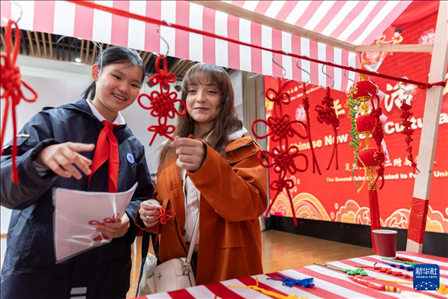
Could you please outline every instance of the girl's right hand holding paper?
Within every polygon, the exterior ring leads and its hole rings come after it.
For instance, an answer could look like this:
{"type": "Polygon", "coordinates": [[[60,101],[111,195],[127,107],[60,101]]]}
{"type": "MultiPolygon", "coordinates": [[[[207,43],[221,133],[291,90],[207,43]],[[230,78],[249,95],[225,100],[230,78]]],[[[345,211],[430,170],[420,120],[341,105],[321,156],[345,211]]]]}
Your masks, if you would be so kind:
{"type": "Polygon", "coordinates": [[[159,219],[155,217],[155,215],[159,214],[159,208],[161,207],[160,203],[156,200],[152,199],[144,201],[140,204],[139,215],[140,213],[140,218],[144,224],[147,228],[151,227],[155,225],[159,222],[159,219]]]}

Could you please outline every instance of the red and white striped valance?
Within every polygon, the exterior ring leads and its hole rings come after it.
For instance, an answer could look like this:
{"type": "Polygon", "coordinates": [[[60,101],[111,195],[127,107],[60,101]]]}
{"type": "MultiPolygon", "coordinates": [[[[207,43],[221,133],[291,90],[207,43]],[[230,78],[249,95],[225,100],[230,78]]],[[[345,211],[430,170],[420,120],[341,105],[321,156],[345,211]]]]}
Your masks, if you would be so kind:
{"type": "MultiPolygon", "coordinates": [[[[264,47],[307,56],[317,59],[355,67],[359,67],[359,60],[355,54],[242,19],[185,1],[93,1],[98,4],[111,7],[208,32],[264,47]]],[[[356,44],[369,44],[391,24],[412,1],[225,1],[237,6],[344,41],[356,44]]],[[[63,1],[19,1],[24,13],[18,25],[23,29],[76,37],[153,52],[166,53],[166,47],[157,36],[155,25],[84,7],[63,1]]],[[[170,44],[170,56],[204,62],[266,75],[282,76],[283,71],[272,62],[272,54],[268,52],[162,26],[161,34],[170,44]]],[[[308,80],[308,75],[297,68],[295,59],[285,56],[276,55],[275,60],[286,69],[286,77],[297,81],[308,80]]],[[[311,83],[324,86],[333,84],[322,72],[320,65],[303,60],[299,62],[302,68],[311,72],[311,83]]],[[[7,1],[1,1],[1,17],[8,19],[17,19],[21,9],[7,1]]],[[[326,72],[336,79],[334,89],[345,90],[350,83],[342,74],[341,70],[328,67],[326,72]]],[[[2,26],[6,25],[2,19],[2,26]]],[[[349,72],[349,76],[355,76],[349,72]]]]}

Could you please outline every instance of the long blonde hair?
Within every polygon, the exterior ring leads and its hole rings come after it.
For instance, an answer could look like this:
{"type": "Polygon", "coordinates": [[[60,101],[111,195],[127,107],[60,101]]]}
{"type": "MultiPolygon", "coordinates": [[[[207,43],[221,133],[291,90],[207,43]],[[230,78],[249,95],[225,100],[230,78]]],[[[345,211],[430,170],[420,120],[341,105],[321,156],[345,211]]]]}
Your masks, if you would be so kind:
{"type": "MultiPolygon", "coordinates": [[[[225,148],[229,142],[227,137],[232,133],[239,130],[244,126],[238,118],[234,105],[234,92],[230,77],[224,69],[220,67],[203,63],[199,63],[190,68],[183,78],[181,93],[181,99],[185,104],[188,93],[188,87],[193,84],[201,84],[201,80],[205,80],[204,84],[212,82],[216,85],[220,93],[221,98],[220,111],[214,122],[214,126],[208,134],[206,142],[219,153],[223,154],[225,148]]],[[[194,122],[187,112],[185,117],[177,117],[176,128],[172,136],[187,137],[194,132],[194,122]]],[[[166,166],[169,161],[176,158],[175,149],[170,147],[170,143],[166,142],[162,146],[161,152],[159,156],[159,168],[166,166]]],[[[182,105],[179,105],[179,111],[183,112],[184,109],[182,105]]],[[[198,138],[203,138],[206,136],[194,136],[198,138]]]]}

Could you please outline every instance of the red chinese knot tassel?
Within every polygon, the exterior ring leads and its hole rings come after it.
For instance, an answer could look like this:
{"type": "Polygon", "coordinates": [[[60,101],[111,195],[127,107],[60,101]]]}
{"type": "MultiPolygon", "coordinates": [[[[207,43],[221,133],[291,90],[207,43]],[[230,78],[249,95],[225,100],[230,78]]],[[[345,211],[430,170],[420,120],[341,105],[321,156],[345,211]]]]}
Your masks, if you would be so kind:
{"type": "Polygon", "coordinates": [[[5,105],[3,113],[3,118],[0,141],[0,157],[3,153],[3,144],[9,112],[9,108],[11,107],[11,111],[13,126],[13,143],[11,156],[12,164],[12,180],[15,184],[19,182],[19,178],[17,169],[16,158],[18,152],[17,141],[17,124],[16,107],[22,99],[27,102],[35,102],[37,99],[37,94],[29,85],[22,81],[19,67],[15,65],[21,42],[21,32],[16,23],[9,19],[6,29],[5,36],[5,46],[6,50],[5,54],[1,54],[1,87],[3,91],[0,98],[5,100],[5,105]],[[33,97],[29,99],[24,96],[21,89],[22,85],[32,93],[33,97]],[[12,25],[15,24],[15,41],[13,49],[12,47],[12,25]]]}
{"type": "Polygon", "coordinates": [[[155,132],[149,144],[151,146],[157,135],[164,136],[169,139],[172,140],[171,134],[175,131],[175,125],[167,125],[168,118],[174,118],[176,115],[180,117],[186,115],[187,111],[185,104],[183,101],[177,98],[177,93],[173,91],[170,91],[170,87],[169,83],[174,83],[177,79],[174,73],[168,72],[167,61],[165,55],[159,55],[156,59],[155,65],[157,73],[150,77],[149,81],[151,85],[159,84],[159,91],[152,91],[149,95],[144,93],[138,96],[138,104],[143,108],[150,111],[151,116],[158,118],[158,125],[152,125],[148,127],[148,131],[155,132]],[[179,102],[180,106],[184,108],[182,112],[176,110],[175,103],[179,102]],[[149,101],[149,105],[143,104],[142,99],[146,97],[149,101]],[[160,67],[160,62],[164,63],[161,69],[160,67]]]}
{"type": "Polygon", "coordinates": [[[274,103],[272,114],[267,120],[257,119],[252,122],[252,131],[255,137],[261,139],[270,137],[272,141],[279,141],[279,146],[273,148],[269,151],[261,151],[258,158],[260,165],[266,168],[273,168],[274,172],[278,175],[278,179],[273,181],[270,185],[271,189],[277,191],[270,205],[265,214],[266,219],[279,194],[284,190],[290,203],[293,217],[294,225],[297,226],[297,220],[292,196],[290,190],[294,188],[294,180],[286,178],[288,174],[293,175],[298,172],[304,172],[308,167],[308,160],[305,154],[299,152],[299,148],[293,145],[289,145],[288,139],[297,136],[303,139],[308,138],[307,134],[307,124],[301,121],[291,120],[290,116],[282,113],[282,106],[290,104],[290,97],[288,93],[282,91],[281,81],[278,77],[278,90],[270,88],[266,91],[266,99],[274,103]],[[255,132],[255,126],[258,122],[262,122],[267,126],[269,130],[267,134],[260,136],[255,132]],[[305,164],[305,168],[298,168],[295,163],[296,157],[303,157],[305,164]],[[296,128],[301,127],[305,134],[300,133],[296,128]],[[273,162],[264,163],[266,157],[273,162]]]}
{"type": "Polygon", "coordinates": [[[334,143],[333,152],[328,165],[327,170],[329,169],[334,157],[336,160],[336,170],[338,170],[338,160],[337,139],[337,135],[339,124],[339,119],[338,119],[335,111],[333,102],[335,102],[331,96],[331,88],[327,86],[326,95],[322,100],[322,106],[318,104],[315,108],[318,114],[317,119],[320,124],[325,123],[331,125],[333,129],[334,137],[334,143]]]}

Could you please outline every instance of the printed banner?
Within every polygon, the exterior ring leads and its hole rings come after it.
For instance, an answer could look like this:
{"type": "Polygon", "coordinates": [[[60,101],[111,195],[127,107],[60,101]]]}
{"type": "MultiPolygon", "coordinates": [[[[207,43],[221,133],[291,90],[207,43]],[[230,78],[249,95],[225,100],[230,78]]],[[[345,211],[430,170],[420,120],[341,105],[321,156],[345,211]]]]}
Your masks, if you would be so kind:
{"type": "MultiPolygon", "coordinates": [[[[366,185],[358,194],[355,179],[360,186],[364,177],[364,171],[358,168],[352,178],[352,166],[354,162],[353,148],[349,146],[351,125],[346,105],[347,95],[343,92],[332,90],[335,110],[340,122],[337,139],[339,170],[334,160],[328,169],[335,139],[331,125],[317,123],[316,105],[321,105],[321,101],[325,95],[325,89],[315,86],[307,85],[307,91],[310,102],[310,119],[307,121],[302,102],[303,91],[300,84],[294,81],[283,80],[282,90],[291,96],[291,104],[283,106],[283,114],[289,114],[292,119],[300,120],[310,124],[314,148],[322,175],[313,172],[312,156],[309,141],[295,136],[288,142],[297,146],[308,158],[308,170],[288,178],[295,182],[295,187],[292,191],[295,214],[301,218],[370,225],[368,194],[366,185]]],[[[370,78],[385,95],[381,105],[384,116],[384,137],[388,155],[385,165],[385,184],[383,189],[378,191],[381,222],[381,226],[407,229],[413,195],[415,178],[406,149],[405,137],[401,123],[401,100],[407,98],[406,102],[412,105],[413,151],[414,158],[418,160],[421,131],[424,124],[423,119],[426,91],[413,85],[401,84],[401,88],[397,82],[378,78],[370,78]],[[409,91],[408,98],[405,91],[409,91]]],[[[448,209],[447,205],[448,189],[448,86],[444,91],[444,98],[440,116],[438,136],[430,194],[426,231],[448,233],[448,209]]],[[[383,73],[399,77],[405,76],[423,82],[427,81],[431,57],[430,53],[370,53],[361,57],[368,68],[383,73]]],[[[425,15],[422,19],[390,27],[373,43],[394,44],[400,43],[415,44],[433,43],[437,11],[425,15]]],[[[288,196],[283,192],[278,197],[271,211],[272,215],[293,217],[288,196]]],[[[277,82],[269,76],[265,76],[265,92],[270,88],[277,90],[277,82]]],[[[266,99],[266,119],[272,114],[273,103],[266,99]]],[[[269,168],[269,178],[270,182],[278,178],[278,174],[269,168]]],[[[303,159],[297,159],[296,164],[298,168],[304,168],[303,159]]],[[[279,144],[268,140],[268,151],[279,144]]],[[[270,190],[271,199],[276,191],[270,190]]],[[[408,9],[418,9],[411,5],[408,9]]]]}

